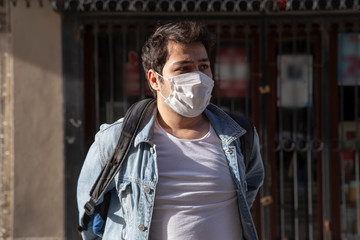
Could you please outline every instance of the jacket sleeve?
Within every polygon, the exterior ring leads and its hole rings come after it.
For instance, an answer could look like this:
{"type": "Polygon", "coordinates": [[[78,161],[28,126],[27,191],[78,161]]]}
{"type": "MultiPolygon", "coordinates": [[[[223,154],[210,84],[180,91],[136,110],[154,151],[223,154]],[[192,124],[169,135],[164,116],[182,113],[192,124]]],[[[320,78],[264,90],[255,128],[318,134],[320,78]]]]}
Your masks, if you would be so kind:
{"type": "Polygon", "coordinates": [[[249,208],[253,207],[252,206],[259,189],[262,185],[264,180],[264,168],[262,158],[260,152],[260,150],[259,137],[255,128],[254,129],[254,140],[253,149],[251,154],[251,158],[248,164],[248,166],[246,170],[246,176],[247,188],[246,197],[249,208]]]}
{"type": "MultiPolygon", "coordinates": [[[[101,132],[96,134],[94,143],[91,146],[87,154],[86,158],[84,162],[78,179],[77,188],[77,200],[79,215],[79,222],[81,222],[81,219],[84,213],[84,206],[90,198],[90,192],[92,187],[100,173],[105,163],[106,159],[105,159],[101,150],[100,145],[101,132]]],[[[102,239],[93,233],[92,228],[92,221],[89,222],[88,230],[82,231],[82,239],[87,240],[102,239]]]]}

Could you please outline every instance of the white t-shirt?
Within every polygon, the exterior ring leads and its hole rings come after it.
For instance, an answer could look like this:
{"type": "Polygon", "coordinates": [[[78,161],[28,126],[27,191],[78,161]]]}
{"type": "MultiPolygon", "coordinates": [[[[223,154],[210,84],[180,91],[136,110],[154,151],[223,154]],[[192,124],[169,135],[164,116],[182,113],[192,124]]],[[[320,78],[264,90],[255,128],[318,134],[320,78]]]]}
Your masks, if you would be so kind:
{"type": "Polygon", "coordinates": [[[150,228],[150,240],[243,240],[239,216],[236,190],[220,140],[212,127],[206,135],[200,139],[188,140],[177,138],[166,132],[156,121],[153,140],[156,146],[159,180],[156,191],[153,215],[150,228]]]}

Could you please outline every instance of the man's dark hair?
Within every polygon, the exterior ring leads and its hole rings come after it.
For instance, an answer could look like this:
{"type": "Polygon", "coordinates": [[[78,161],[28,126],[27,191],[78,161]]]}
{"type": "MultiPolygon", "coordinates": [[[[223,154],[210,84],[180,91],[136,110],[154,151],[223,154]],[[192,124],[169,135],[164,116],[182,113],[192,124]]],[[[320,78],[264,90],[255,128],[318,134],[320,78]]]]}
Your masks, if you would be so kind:
{"type": "Polygon", "coordinates": [[[190,44],[196,42],[201,42],[204,46],[206,50],[209,57],[213,47],[215,43],[215,39],[214,35],[207,30],[203,25],[197,22],[189,21],[181,21],[166,24],[157,28],[153,34],[145,43],[142,49],[142,63],[146,77],[147,79],[147,74],[148,70],[153,69],[157,72],[161,74],[164,66],[168,58],[168,50],[167,45],[168,41],[173,41],[177,43],[184,44],[190,44]]]}

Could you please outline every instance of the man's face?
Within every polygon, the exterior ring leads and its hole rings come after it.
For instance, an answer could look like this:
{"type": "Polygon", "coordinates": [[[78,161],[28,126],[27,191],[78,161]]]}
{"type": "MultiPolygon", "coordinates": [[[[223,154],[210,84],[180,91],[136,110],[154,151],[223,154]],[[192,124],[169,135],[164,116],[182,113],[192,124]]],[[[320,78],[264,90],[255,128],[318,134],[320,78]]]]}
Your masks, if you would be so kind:
{"type": "Polygon", "coordinates": [[[169,41],[167,46],[168,50],[168,58],[163,68],[162,75],[167,78],[170,78],[180,74],[187,73],[195,71],[200,71],[212,78],[212,75],[210,66],[210,62],[205,48],[201,42],[197,42],[185,45],[181,44],[171,41],[169,41]]]}
{"type": "MultiPolygon", "coordinates": [[[[212,74],[210,66],[210,62],[205,48],[201,42],[197,42],[185,45],[177,43],[173,41],[169,41],[167,46],[168,48],[168,58],[163,68],[162,75],[166,78],[171,78],[178,75],[195,71],[200,71],[212,78],[212,74]]],[[[168,97],[170,93],[170,89],[168,81],[162,80],[160,86],[161,91],[164,96],[168,97]]]]}
{"type": "MultiPolygon", "coordinates": [[[[168,51],[168,57],[163,69],[162,73],[158,73],[164,77],[168,79],[178,75],[195,71],[200,71],[212,78],[212,74],[210,66],[210,62],[205,48],[201,42],[197,42],[189,44],[180,44],[173,41],[169,41],[167,45],[168,51]]],[[[160,91],[163,97],[167,98],[170,94],[170,88],[169,81],[163,79],[157,74],[155,70],[151,69],[148,72],[148,78],[151,86],[157,93],[160,91]]]]}

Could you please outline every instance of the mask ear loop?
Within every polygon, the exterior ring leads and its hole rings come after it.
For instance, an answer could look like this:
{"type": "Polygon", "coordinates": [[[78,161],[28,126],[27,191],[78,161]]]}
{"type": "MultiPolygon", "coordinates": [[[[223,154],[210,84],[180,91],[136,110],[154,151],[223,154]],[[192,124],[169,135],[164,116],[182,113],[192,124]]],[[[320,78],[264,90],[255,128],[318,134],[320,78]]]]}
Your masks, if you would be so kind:
{"type": "Polygon", "coordinates": [[[160,90],[159,92],[162,98],[166,101],[168,99],[164,96],[163,95],[160,90]]]}
{"type": "MultiPolygon", "coordinates": [[[[164,77],[160,74],[157,72],[156,71],[157,75],[166,80],[168,80],[168,79],[164,77]]],[[[164,100],[167,100],[167,98],[163,96],[163,95],[160,90],[159,92],[161,96],[164,100]]]]}

